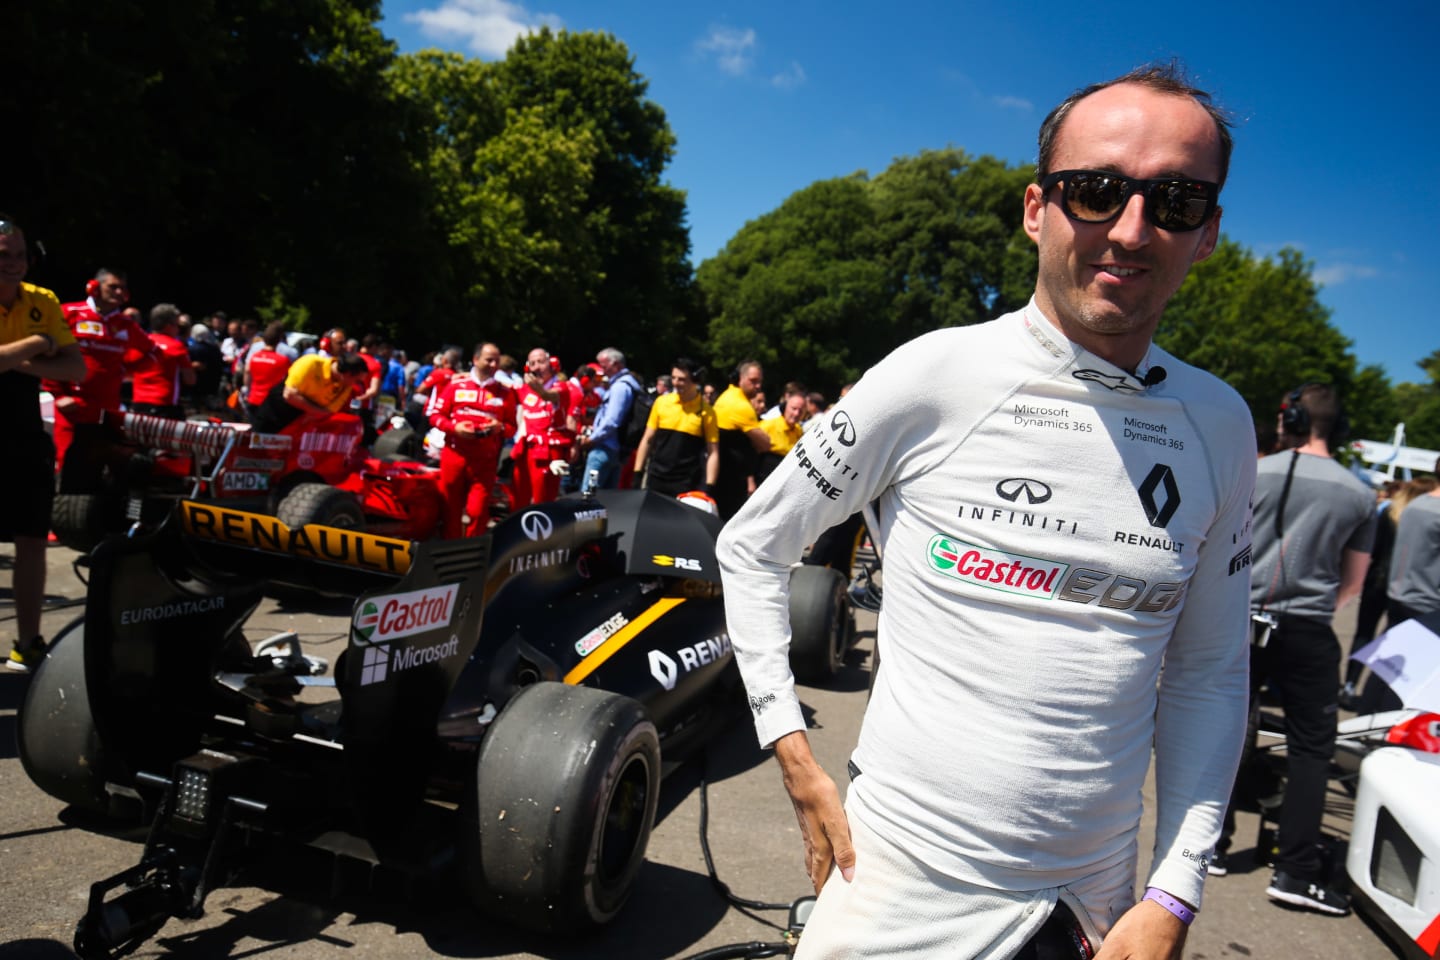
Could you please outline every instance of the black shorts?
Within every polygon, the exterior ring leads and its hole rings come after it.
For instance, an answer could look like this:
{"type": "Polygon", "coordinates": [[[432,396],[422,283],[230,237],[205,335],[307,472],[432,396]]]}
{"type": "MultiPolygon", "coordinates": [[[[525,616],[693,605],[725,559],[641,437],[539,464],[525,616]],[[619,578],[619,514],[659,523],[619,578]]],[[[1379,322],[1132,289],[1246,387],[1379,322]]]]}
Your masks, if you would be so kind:
{"type": "Polygon", "coordinates": [[[49,435],[42,431],[26,431],[11,440],[8,470],[10,495],[0,502],[0,541],[11,542],[18,536],[45,538],[49,530],[55,485],[54,472],[54,446],[49,435]]]}

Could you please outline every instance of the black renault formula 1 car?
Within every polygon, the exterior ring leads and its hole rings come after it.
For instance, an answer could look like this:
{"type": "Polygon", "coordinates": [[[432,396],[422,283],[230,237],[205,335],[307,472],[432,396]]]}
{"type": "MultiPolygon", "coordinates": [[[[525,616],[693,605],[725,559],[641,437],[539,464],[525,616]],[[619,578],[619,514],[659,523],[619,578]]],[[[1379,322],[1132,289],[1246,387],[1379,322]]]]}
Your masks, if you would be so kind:
{"type": "MultiPolygon", "coordinates": [[[[605,922],[620,909],[641,866],[656,811],[660,774],[742,710],[713,551],[719,520],[688,505],[641,491],[608,491],[527,508],[479,539],[416,543],[314,524],[291,530],[276,518],[185,500],[158,531],[106,540],[93,551],[85,616],[60,638],[34,676],[19,721],[21,762],[36,784],[61,801],[113,815],[140,808],[152,824],[140,864],[94,885],[74,943],[83,958],[119,956],[156,932],[171,916],[200,916],[207,893],[258,851],[296,840],[420,874],[458,863],[470,900],[494,914],[539,931],[569,932],[605,922]],[[347,648],[327,678],[290,633],[256,643],[243,628],[271,582],[354,599],[347,648]]],[[[797,567],[791,582],[799,671],[815,678],[834,668],[848,641],[845,578],[826,567],[797,567]]]]}

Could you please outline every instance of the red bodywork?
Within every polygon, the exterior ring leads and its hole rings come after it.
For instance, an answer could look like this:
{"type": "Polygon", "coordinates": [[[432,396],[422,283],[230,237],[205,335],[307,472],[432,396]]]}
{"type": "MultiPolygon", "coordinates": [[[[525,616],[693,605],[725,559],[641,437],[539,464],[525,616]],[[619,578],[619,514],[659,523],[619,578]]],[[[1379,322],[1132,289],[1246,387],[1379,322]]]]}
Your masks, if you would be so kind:
{"type": "Polygon", "coordinates": [[[287,491],[299,483],[322,483],[354,493],[363,506],[368,531],[405,539],[424,540],[438,533],[443,505],[438,489],[438,469],[418,462],[383,460],[369,455],[361,443],[363,431],[358,416],[339,412],[320,421],[299,419],[276,434],[256,434],[245,424],[172,420],[131,413],[107,413],[107,422],[116,423],[127,441],[155,452],[153,476],[199,485],[194,495],[220,501],[265,499],[272,510],[287,491]]]}

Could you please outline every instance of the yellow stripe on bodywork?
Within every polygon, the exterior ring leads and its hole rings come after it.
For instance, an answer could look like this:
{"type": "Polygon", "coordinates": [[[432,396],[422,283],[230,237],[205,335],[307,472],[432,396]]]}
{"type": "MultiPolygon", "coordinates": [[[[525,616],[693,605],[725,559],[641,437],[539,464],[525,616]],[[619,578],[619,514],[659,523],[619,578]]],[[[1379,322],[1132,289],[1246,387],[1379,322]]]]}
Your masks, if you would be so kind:
{"type": "Polygon", "coordinates": [[[679,605],[685,602],[685,598],[662,598],[611,637],[573,668],[563,679],[566,684],[579,684],[637,635],[647,627],[679,605]]]}

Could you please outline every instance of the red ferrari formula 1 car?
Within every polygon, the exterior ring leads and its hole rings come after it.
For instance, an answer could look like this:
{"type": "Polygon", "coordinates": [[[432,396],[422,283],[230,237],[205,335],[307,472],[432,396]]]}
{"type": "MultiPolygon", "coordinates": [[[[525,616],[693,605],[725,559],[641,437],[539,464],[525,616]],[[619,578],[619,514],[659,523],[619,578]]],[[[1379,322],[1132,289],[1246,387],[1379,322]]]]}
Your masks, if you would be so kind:
{"type": "Polygon", "coordinates": [[[297,421],[276,434],[255,433],[247,424],[173,420],[131,413],[107,412],[99,428],[78,436],[67,459],[67,474],[54,506],[53,528],[63,544],[86,552],[107,535],[125,531],[138,521],[157,523],[179,498],[196,498],[272,514],[293,528],[315,523],[346,528],[363,528],[378,534],[420,541],[438,533],[443,507],[436,468],[401,456],[373,456],[361,445],[362,425],[356,416],[342,412],[319,421],[297,421]]]}

